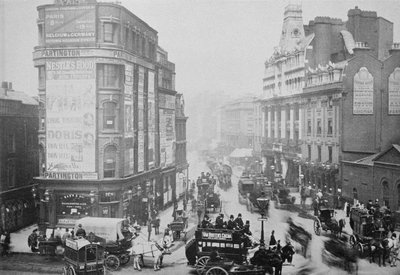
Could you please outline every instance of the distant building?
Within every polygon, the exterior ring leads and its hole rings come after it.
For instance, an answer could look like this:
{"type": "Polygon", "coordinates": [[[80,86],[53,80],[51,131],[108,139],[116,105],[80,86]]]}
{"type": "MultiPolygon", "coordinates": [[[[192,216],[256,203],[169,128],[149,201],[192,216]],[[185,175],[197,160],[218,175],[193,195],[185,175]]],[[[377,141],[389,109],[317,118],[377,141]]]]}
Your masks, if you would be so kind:
{"type": "Polygon", "coordinates": [[[176,177],[176,196],[180,197],[184,197],[186,193],[188,187],[189,165],[187,161],[187,151],[186,126],[188,118],[185,114],[185,103],[183,94],[176,94],[175,113],[176,144],[175,149],[175,155],[176,177]]]}
{"type": "Polygon", "coordinates": [[[15,231],[36,222],[37,214],[35,201],[33,197],[35,193],[35,188],[31,179],[39,174],[38,154],[38,102],[34,99],[22,92],[13,90],[12,83],[7,82],[3,82],[0,91],[0,199],[0,228],[9,232],[15,231]]]}
{"type": "Polygon", "coordinates": [[[123,217],[130,216],[142,223],[176,198],[175,187],[175,117],[174,64],[168,61],[159,60],[157,31],[124,7],[115,3],[97,2],[93,0],[71,1],[56,1],[52,4],[38,7],[38,19],[39,43],[34,52],[34,64],[39,72],[40,128],[39,137],[42,171],[35,181],[40,188],[42,226],[55,227],[71,227],[78,218],[86,216],[111,217],[123,217]],[[169,109],[167,118],[162,110],[169,109]],[[171,96],[165,102],[166,94],[171,96]]]}

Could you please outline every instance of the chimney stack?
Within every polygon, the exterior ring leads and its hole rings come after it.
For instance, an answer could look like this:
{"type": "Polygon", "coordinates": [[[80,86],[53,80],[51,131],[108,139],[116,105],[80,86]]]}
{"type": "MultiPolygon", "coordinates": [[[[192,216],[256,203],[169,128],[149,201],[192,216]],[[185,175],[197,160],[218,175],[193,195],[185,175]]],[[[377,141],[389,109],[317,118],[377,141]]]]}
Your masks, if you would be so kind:
{"type": "Polygon", "coordinates": [[[13,91],[12,82],[8,82],[8,90],[13,91]]]}

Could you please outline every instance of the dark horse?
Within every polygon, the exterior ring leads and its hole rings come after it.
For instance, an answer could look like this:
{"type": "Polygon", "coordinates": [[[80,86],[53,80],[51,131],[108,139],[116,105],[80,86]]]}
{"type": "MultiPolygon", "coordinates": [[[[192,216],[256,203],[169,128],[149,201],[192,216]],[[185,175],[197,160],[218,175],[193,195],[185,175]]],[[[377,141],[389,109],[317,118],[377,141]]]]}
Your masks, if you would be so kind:
{"type": "Polygon", "coordinates": [[[250,263],[257,266],[262,266],[268,274],[273,274],[273,268],[275,268],[275,275],[281,275],[282,269],[282,265],[283,263],[280,251],[274,250],[268,250],[263,246],[261,246],[254,254],[254,256],[250,259],[250,263]]]}
{"type": "Polygon", "coordinates": [[[375,259],[378,258],[378,263],[380,267],[382,262],[383,266],[386,266],[386,260],[389,255],[389,250],[390,252],[389,245],[388,247],[389,242],[388,238],[386,238],[382,240],[378,239],[372,239],[369,244],[368,247],[369,256],[370,262],[375,262],[375,259]]]}
{"type": "Polygon", "coordinates": [[[291,239],[297,242],[302,246],[303,250],[303,256],[307,258],[307,251],[309,243],[312,239],[312,235],[302,227],[295,224],[293,222],[292,218],[289,217],[287,222],[289,226],[289,228],[288,233],[291,239]]]}
{"type": "Polygon", "coordinates": [[[323,256],[323,261],[332,266],[336,266],[350,273],[356,272],[358,269],[357,260],[358,262],[358,254],[357,250],[349,246],[346,238],[341,239],[332,239],[325,241],[324,246],[324,250],[322,254],[323,256]]]}

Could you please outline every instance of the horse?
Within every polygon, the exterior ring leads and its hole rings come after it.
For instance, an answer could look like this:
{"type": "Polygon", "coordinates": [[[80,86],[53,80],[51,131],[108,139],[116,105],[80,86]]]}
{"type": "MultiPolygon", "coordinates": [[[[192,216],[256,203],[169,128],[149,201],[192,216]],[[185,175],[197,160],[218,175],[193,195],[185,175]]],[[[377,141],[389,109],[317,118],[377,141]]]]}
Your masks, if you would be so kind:
{"type": "Polygon", "coordinates": [[[381,261],[384,267],[385,265],[386,267],[386,259],[389,255],[390,250],[389,245],[389,240],[388,238],[384,238],[383,240],[376,239],[372,239],[368,245],[370,263],[375,262],[375,258],[378,257],[378,265],[381,266],[381,261]]]}
{"type": "Polygon", "coordinates": [[[257,266],[262,266],[268,275],[269,274],[273,274],[275,268],[275,275],[281,275],[282,267],[283,262],[282,259],[280,251],[274,250],[268,250],[264,247],[266,246],[261,246],[254,254],[250,259],[250,263],[257,266]]]}
{"type": "Polygon", "coordinates": [[[357,266],[358,257],[357,250],[349,246],[346,238],[345,237],[342,239],[331,239],[324,242],[323,260],[330,265],[339,267],[348,272],[351,273],[358,270],[358,264],[357,266]]]}
{"type": "MultiPolygon", "coordinates": [[[[153,262],[154,270],[160,270],[162,263],[163,257],[165,250],[162,243],[154,242],[149,242],[142,237],[139,236],[132,240],[132,246],[130,249],[130,255],[133,255],[134,259],[134,268],[140,270],[140,266],[144,266],[144,255],[150,254],[153,258],[153,262]]],[[[163,243],[163,240],[158,241],[163,243]]]]}
{"type": "Polygon", "coordinates": [[[341,219],[338,221],[334,219],[332,219],[330,223],[326,223],[327,227],[331,230],[332,234],[336,237],[341,237],[343,230],[346,224],[345,219],[341,219]]]}
{"type": "Polygon", "coordinates": [[[299,243],[302,247],[303,253],[303,255],[306,259],[307,255],[307,251],[309,243],[312,239],[312,235],[302,227],[295,224],[293,222],[292,218],[289,217],[287,221],[289,225],[288,235],[289,235],[291,239],[299,243]]]}

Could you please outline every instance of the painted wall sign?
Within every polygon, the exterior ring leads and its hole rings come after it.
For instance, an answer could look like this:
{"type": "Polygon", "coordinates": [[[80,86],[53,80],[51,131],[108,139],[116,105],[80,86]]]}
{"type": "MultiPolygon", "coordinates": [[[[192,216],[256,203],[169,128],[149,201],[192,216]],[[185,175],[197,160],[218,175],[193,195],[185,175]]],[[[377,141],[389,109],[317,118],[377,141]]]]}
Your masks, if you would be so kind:
{"type": "Polygon", "coordinates": [[[145,70],[143,67],[139,67],[138,92],[138,170],[139,172],[144,171],[144,149],[145,151],[144,144],[144,84],[145,70]]]}
{"type": "Polygon", "coordinates": [[[95,102],[96,98],[95,67],[95,63],[93,59],[59,59],[46,61],[46,154],[46,172],[95,172],[95,155],[96,111],[95,102]]]}
{"type": "Polygon", "coordinates": [[[203,239],[218,240],[232,240],[232,233],[226,233],[208,232],[202,231],[202,237],[203,239]]]}
{"type": "Polygon", "coordinates": [[[67,172],[45,172],[44,174],[44,178],[51,179],[71,180],[96,180],[98,179],[98,175],[97,173],[93,173],[67,172]]]}
{"type": "Polygon", "coordinates": [[[45,8],[45,40],[46,44],[67,46],[70,45],[94,45],[95,41],[95,5],[79,5],[77,6],[50,6],[45,8]]]}
{"type": "Polygon", "coordinates": [[[398,66],[394,71],[389,77],[388,94],[388,107],[389,115],[400,115],[400,69],[398,66]]]}
{"type": "Polygon", "coordinates": [[[373,100],[374,95],[373,84],[374,79],[372,75],[371,75],[366,67],[362,67],[359,71],[354,77],[353,98],[353,115],[366,115],[373,114],[374,103],[373,100]]]}
{"type": "Polygon", "coordinates": [[[155,145],[156,137],[155,139],[156,130],[156,126],[155,93],[155,73],[149,70],[148,75],[148,162],[149,168],[154,167],[155,163],[155,145]]]}

